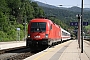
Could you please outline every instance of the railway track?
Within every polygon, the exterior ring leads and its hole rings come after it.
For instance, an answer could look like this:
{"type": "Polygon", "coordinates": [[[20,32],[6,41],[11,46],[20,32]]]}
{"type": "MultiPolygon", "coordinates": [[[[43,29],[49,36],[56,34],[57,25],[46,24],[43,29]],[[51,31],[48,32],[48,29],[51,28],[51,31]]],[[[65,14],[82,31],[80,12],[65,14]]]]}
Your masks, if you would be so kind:
{"type": "MultiPolygon", "coordinates": [[[[36,51],[37,52],[31,53],[30,48],[27,48],[28,47],[22,46],[22,47],[10,48],[10,49],[0,50],[0,60],[22,60],[37,53],[40,52],[40,51],[36,51]]],[[[61,43],[61,42],[58,43],[53,45],[52,47],[61,43]]],[[[41,51],[44,50],[43,48],[41,51]]],[[[51,47],[49,47],[50,49],[51,47]]],[[[63,42],[64,43],[65,41],[63,42]]],[[[46,49],[46,48],[45,49],[46,49]]]]}
{"type": "Polygon", "coordinates": [[[22,47],[18,47],[6,49],[0,50],[0,54],[3,54],[10,51],[17,50],[23,48],[25,48],[25,46],[20,46],[22,47]]]}
{"type": "Polygon", "coordinates": [[[36,53],[31,53],[30,50],[30,48],[26,48],[25,46],[22,47],[12,48],[10,49],[0,50],[0,60],[21,60],[26,58],[36,53]]]}

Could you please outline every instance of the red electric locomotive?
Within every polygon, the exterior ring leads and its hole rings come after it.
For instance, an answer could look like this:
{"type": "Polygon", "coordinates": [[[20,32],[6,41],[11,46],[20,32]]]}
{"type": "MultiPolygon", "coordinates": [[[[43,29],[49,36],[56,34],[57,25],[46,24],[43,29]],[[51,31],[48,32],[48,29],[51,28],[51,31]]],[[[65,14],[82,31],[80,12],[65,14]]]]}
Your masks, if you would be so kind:
{"type": "Polygon", "coordinates": [[[32,48],[32,49],[35,48],[36,49],[36,47],[41,47],[41,48],[46,47],[53,44],[54,43],[63,40],[67,39],[65,38],[65,36],[63,36],[66,33],[67,36],[70,37],[70,33],[67,33],[67,31],[66,31],[54,23],[51,20],[48,19],[44,19],[44,18],[36,18],[36,19],[32,19],[32,20],[31,19],[28,26],[28,36],[26,40],[26,46],[32,48]],[[64,37],[65,39],[62,38],[64,37]],[[62,31],[64,31],[62,32],[62,31]],[[64,32],[64,33],[63,33],[64,32]],[[63,37],[62,36],[63,36],[63,37]]]}

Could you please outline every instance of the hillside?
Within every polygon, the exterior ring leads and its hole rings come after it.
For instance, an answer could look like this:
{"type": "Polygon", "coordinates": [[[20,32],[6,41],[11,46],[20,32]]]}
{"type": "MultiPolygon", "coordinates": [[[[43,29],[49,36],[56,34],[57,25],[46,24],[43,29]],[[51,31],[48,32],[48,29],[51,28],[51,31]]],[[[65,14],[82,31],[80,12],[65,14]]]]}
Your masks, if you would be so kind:
{"type": "MultiPolygon", "coordinates": [[[[57,18],[63,22],[65,23],[62,25],[66,24],[68,28],[69,27],[70,29],[71,25],[70,27],[70,22],[77,22],[78,20],[76,16],[77,14],[81,14],[81,8],[80,8],[76,6],[74,6],[70,8],[58,7],[46,4],[45,4],[41,2],[36,1],[39,6],[44,10],[46,16],[55,16],[55,18],[57,18]]],[[[84,8],[83,19],[84,22],[88,22],[89,26],[90,24],[90,8],[84,8]]],[[[87,27],[85,28],[84,29],[85,33],[87,31],[90,31],[89,29],[87,30],[87,27]]],[[[73,26],[75,30],[76,27],[77,26],[73,26]]],[[[63,29],[65,27],[64,25],[63,29]]]]}
{"type": "MultiPolygon", "coordinates": [[[[46,15],[53,15],[60,19],[61,20],[65,20],[67,23],[67,20],[70,24],[70,21],[77,21],[76,15],[79,14],[80,14],[81,8],[74,6],[70,8],[66,8],[60,7],[62,8],[54,6],[43,3],[42,2],[34,1],[37,2],[38,5],[42,8],[43,8],[44,11],[46,15]]],[[[90,14],[90,8],[84,8],[84,18],[83,16],[84,20],[85,21],[89,22],[90,25],[90,16],[89,18],[90,14]]]]}
{"type": "MultiPolygon", "coordinates": [[[[39,6],[44,7],[57,9],[61,9],[71,11],[76,12],[80,12],[81,10],[81,8],[76,6],[70,7],[71,8],[66,8],[62,6],[58,7],[51,5],[47,4],[37,1],[35,1],[39,6]]],[[[85,13],[86,12],[89,12],[90,10],[90,8],[84,8],[85,13]]]]}

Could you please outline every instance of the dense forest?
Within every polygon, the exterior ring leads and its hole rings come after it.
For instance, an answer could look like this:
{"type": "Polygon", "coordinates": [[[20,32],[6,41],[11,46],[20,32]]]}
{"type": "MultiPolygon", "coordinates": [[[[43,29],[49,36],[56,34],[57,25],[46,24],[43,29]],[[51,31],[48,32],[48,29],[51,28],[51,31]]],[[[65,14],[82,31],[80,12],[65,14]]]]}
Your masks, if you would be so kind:
{"type": "Polygon", "coordinates": [[[18,40],[17,37],[17,28],[20,28],[20,40],[23,40],[24,38],[25,33],[24,32],[25,28],[25,24],[27,26],[25,23],[25,21],[28,25],[29,20],[33,19],[34,18],[41,17],[39,16],[44,16],[44,11],[39,7],[38,6],[36,3],[29,0],[1,0],[0,3],[0,41],[8,41],[12,40],[10,41],[15,40],[13,41],[18,40]]]}

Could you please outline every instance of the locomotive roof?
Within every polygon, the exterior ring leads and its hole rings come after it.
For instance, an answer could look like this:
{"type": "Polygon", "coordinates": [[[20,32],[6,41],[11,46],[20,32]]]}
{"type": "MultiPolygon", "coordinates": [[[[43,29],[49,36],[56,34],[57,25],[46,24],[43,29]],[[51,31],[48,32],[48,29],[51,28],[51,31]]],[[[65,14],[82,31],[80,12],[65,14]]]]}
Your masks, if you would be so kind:
{"type": "Polygon", "coordinates": [[[55,26],[59,28],[61,26],[59,26],[51,21],[51,20],[43,18],[37,18],[33,19],[29,22],[48,22],[55,25],[55,26]]]}
{"type": "Polygon", "coordinates": [[[48,22],[53,23],[51,20],[42,18],[36,18],[34,19],[33,19],[29,22],[48,22]]]}

